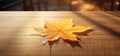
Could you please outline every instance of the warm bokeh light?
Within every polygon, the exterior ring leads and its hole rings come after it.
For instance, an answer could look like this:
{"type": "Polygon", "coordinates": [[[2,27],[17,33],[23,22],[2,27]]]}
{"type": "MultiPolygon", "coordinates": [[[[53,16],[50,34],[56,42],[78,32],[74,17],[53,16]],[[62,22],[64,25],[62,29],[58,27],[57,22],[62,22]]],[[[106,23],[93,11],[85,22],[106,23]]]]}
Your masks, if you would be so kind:
{"type": "Polygon", "coordinates": [[[71,3],[74,8],[73,9],[73,10],[84,11],[96,11],[100,10],[100,8],[94,4],[92,3],[88,3],[83,0],[75,0],[77,1],[72,1],[72,3],[71,3]]]}
{"type": "Polygon", "coordinates": [[[119,5],[120,3],[119,2],[115,2],[116,5],[119,5]]]}
{"type": "Polygon", "coordinates": [[[86,3],[85,3],[81,4],[81,6],[79,8],[80,11],[93,11],[98,10],[96,11],[100,10],[99,7],[96,6],[92,4],[86,3]]]}
{"type": "Polygon", "coordinates": [[[73,4],[71,5],[74,5],[79,4],[77,3],[79,2],[75,1],[71,3],[73,4]]]}

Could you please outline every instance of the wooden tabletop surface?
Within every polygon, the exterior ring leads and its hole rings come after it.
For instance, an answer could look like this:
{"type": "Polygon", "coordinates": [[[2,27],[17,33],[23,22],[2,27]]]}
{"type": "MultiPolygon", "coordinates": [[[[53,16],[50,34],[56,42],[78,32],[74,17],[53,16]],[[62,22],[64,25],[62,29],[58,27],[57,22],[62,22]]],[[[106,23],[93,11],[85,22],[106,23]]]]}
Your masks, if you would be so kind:
{"type": "Polygon", "coordinates": [[[92,12],[88,11],[84,12],[74,11],[76,12],[70,11],[56,11],[44,12],[46,11],[39,12],[35,11],[37,12],[0,12],[0,56],[120,56],[120,12],[118,11],[110,12],[112,11],[105,11],[107,12],[101,11],[96,11],[92,12]],[[92,31],[85,35],[79,37],[80,39],[78,45],[73,44],[73,45],[70,44],[60,39],[60,40],[52,45],[53,46],[46,44],[42,44],[45,39],[44,37],[38,36],[36,31],[34,31],[33,26],[43,26],[44,24],[44,20],[55,21],[57,21],[63,19],[70,19],[71,17],[74,21],[75,25],[90,26],[96,25],[95,26],[92,31]]]}

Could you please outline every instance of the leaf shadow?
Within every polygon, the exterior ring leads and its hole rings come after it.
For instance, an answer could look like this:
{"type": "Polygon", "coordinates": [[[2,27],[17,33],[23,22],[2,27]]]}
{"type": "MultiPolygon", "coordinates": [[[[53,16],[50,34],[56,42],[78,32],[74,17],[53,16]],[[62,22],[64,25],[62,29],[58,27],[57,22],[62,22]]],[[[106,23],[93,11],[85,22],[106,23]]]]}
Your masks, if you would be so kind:
{"type": "Polygon", "coordinates": [[[50,56],[52,56],[52,48],[55,43],[59,41],[57,40],[53,41],[50,41],[48,42],[50,50],[50,56]]]}
{"type": "Polygon", "coordinates": [[[79,42],[80,41],[76,41],[64,40],[64,42],[68,43],[72,48],[77,47],[82,47],[79,42]]]}

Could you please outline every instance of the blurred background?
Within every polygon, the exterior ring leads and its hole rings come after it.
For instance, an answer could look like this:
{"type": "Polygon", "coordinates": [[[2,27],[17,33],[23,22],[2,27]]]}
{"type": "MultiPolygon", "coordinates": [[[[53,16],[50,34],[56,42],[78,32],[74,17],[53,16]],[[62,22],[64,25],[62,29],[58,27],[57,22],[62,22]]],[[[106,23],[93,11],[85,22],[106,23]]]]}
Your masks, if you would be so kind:
{"type": "Polygon", "coordinates": [[[120,11],[120,0],[0,0],[0,11],[120,11]]]}

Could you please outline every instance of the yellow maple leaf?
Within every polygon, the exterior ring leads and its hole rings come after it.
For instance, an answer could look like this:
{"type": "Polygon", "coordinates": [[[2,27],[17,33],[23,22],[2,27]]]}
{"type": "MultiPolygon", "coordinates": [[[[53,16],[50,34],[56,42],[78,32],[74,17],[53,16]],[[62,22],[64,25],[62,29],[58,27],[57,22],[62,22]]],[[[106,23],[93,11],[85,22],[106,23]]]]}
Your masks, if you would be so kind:
{"type": "Polygon", "coordinates": [[[93,28],[91,27],[78,26],[74,26],[73,21],[72,19],[67,19],[65,20],[61,20],[57,22],[53,22],[45,21],[45,23],[44,28],[35,27],[35,30],[41,34],[49,35],[48,36],[47,42],[48,41],[54,41],[60,38],[65,39],[63,40],[77,41],[78,41],[77,36],[77,35],[73,33],[81,33],[91,29],[93,28]]]}

